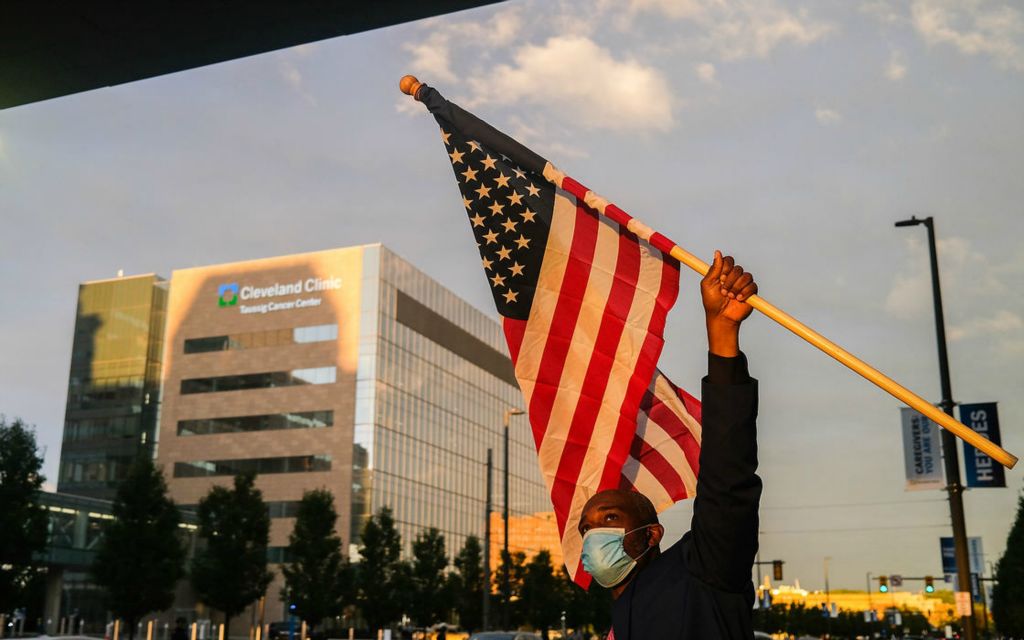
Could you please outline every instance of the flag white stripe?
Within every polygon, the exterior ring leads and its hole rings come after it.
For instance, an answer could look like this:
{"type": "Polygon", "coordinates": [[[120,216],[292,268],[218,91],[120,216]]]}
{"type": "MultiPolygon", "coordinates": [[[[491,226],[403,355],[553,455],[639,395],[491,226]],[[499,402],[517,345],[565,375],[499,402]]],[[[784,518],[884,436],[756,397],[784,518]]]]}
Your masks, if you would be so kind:
{"type": "MultiPolygon", "coordinates": [[[[582,487],[597,487],[608,459],[609,447],[618,424],[623,400],[648,334],[648,329],[662,284],[664,269],[663,261],[650,255],[650,250],[642,244],[635,244],[635,249],[640,252],[640,268],[632,301],[623,331],[616,350],[616,358],[610,373],[608,385],[574,495],[563,537],[563,547],[568,562],[580,556],[582,540],[575,526],[590,492],[582,487]]],[[[569,566],[570,572],[575,572],[576,566],[569,566]]],[[[607,221],[609,226],[615,224],[607,221]]]]}
{"type": "MultiPolygon", "coordinates": [[[[615,275],[606,265],[617,265],[620,237],[617,225],[606,220],[598,220],[594,255],[590,272],[573,338],[573,343],[567,355],[558,390],[553,403],[546,437],[540,446],[539,455],[542,468],[553,473],[558,469],[565,445],[564,436],[572,437],[576,434],[570,432],[569,427],[578,406],[588,369],[591,362],[615,275]]],[[[607,458],[607,447],[610,441],[600,439],[602,416],[605,412],[603,407],[597,418],[589,446],[596,444],[603,449],[603,457],[607,458]]],[[[595,488],[598,480],[581,475],[576,479],[578,492],[580,485],[595,488]]],[[[610,385],[604,396],[605,402],[615,402],[614,390],[610,385]]]]}

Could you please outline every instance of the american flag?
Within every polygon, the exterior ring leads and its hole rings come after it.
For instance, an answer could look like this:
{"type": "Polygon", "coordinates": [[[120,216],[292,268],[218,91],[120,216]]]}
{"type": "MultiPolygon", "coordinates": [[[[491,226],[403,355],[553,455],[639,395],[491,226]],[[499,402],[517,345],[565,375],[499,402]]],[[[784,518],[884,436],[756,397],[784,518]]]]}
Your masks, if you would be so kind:
{"type": "Polygon", "coordinates": [[[659,511],[695,493],[701,437],[699,401],[675,385],[657,369],[666,315],[678,296],[679,263],[668,255],[668,242],[551,165],[541,157],[440,96],[433,88],[422,86],[416,96],[437,118],[497,309],[528,412],[542,472],[553,504],[567,568],[576,582],[587,587],[591,579],[580,564],[582,541],[576,527],[585,501],[597,492],[611,488],[633,488],[649,497],[659,511]]]}

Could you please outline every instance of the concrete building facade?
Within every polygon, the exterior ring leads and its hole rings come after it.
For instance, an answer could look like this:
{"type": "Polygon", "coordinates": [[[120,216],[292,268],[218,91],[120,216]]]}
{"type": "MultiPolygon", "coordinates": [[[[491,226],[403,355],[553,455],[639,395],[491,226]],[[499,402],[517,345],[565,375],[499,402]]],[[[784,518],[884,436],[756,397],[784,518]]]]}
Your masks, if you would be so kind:
{"type": "MultiPolygon", "coordinates": [[[[505,411],[522,405],[498,323],[378,244],[180,270],[171,274],[161,378],[163,388],[156,454],[176,503],[195,506],[214,484],[229,485],[238,471],[253,471],[272,515],[269,562],[283,562],[298,502],[306,490],[323,487],[334,493],[339,519],[336,527],[351,558],[358,560],[358,534],[367,518],[384,507],[392,509],[407,555],[414,536],[432,526],[443,532],[452,556],[470,535],[483,536],[485,525],[485,464],[488,447],[495,452],[495,509],[503,503],[501,476],[502,418],[505,411]]],[[[513,516],[524,516],[550,509],[526,419],[513,419],[510,434],[510,505],[513,516]]],[[[268,590],[267,620],[281,619],[280,574],[268,590]]]]}

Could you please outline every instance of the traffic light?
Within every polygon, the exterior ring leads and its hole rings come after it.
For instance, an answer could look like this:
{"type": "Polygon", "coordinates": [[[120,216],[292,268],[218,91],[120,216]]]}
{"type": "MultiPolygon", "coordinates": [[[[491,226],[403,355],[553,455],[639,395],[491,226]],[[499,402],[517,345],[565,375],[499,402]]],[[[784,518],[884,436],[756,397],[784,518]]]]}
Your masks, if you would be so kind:
{"type": "Polygon", "coordinates": [[[935,590],[934,584],[934,580],[932,576],[927,576],[924,578],[925,584],[924,592],[929,593],[933,593],[935,590]]]}
{"type": "Polygon", "coordinates": [[[775,560],[772,564],[773,564],[773,579],[780,582],[783,578],[783,561],[779,560],[775,560]]]}
{"type": "Polygon", "coordinates": [[[888,576],[879,576],[879,592],[883,593],[887,593],[889,591],[888,580],[888,576]]]}

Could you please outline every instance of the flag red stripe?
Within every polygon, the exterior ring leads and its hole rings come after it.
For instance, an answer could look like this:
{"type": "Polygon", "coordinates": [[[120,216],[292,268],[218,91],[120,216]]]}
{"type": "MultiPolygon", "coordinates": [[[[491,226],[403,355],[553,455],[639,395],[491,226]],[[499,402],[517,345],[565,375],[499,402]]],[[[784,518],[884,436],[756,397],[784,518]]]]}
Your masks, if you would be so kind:
{"type": "MultiPolygon", "coordinates": [[[[564,531],[565,519],[569,513],[577,482],[587,454],[614,362],[614,354],[620,343],[633,300],[640,271],[641,257],[636,238],[620,230],[618,234],[618,253],[614,271],[615,275],[602,315],[591,358],[583,382],[579,399],[568,429],[569,437],[561,454],[552,495],[560,531],[564,531]]],[[[580,202],[580,212],[587,208],[580,202]]]]}
{"type": "Polygon", "coordinates": [[[697,423],[702,424],[702,406],[699,400],[684,390],[673,385],[682,399],[687,412],[694,418],[697,423]]]}
{"type": "Polygon", "coordinates": [[[661,453],[640,437],[634,439],[631,451],[632,456],[637,459],[642,466],[648,469],[651,473],[665,489],[671,498],[675,501],[685,498],[687,494],[685,484],[680,474],[661,453]]]}
{"type": "Polygon", "coordinates": [[[574,196],[582,203],[589,189],[577,181],[570,177],[566,176],[562,182],[561,188],[574,196]]]}
{"type": "Polygon", "coordinates": [[[658,232],[653,232],[648,241],[651,245],[667,256],[671,256],[671,250],[676,244],[669,239],[658,232]]]}
{"type": "Polygon", "coordinates": [[[619,224],[624,227],[626,227],[629,221],[633,219],[630,215],[622,210],[614,204],[609,204],[605,209],[605,215],[619,224]]]}
{"type": "Polygon", "coordinates": [[[649,417],[671,436],[683,452],[690,467],[696,472],[699,467],[699,461],[700,445],[681,418],[665,403],[657,400],[651,410],[647,412],[649,417]]]}
{"type": "Polygon", "coordinates": [[[595,248],[599,221],[596,216],[584,213],[577,208],[571,248],[540,364],[537,373],[532,395],[529,399],[529,415],[536,444],[539,448],[546,432],[566,357],[569,350],[587,285],[595,248]]]}
{"type": "Polygon", "coordinates": [[[598,487],[599,491],[617,486],[628,451],[629,444],[634,436],[636,428],[636,413],[630,414],[628,407],[639,407],[639,403],[653,378],[658,358],[664,343],[661,337],[668,311],[674,302],[678,292],[678,268],[667,261],[662,261],[662,273],[661,284],[656,300],[656,307],[651,315],[647,334],[623,403],[620,418],[601,480],[598,487]]]}
{"type": "Polygon", "coordinates": [[[520,349],[524,338],[527,322],[522,320],[510,319],[502,316],[502,323],[513,367],[517,364],[520,349]]]}

